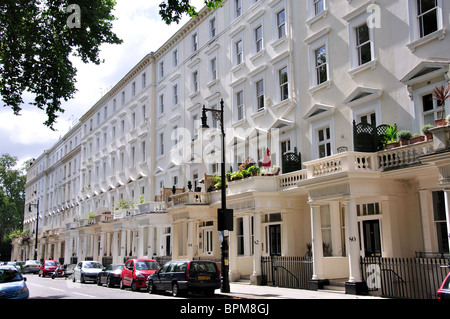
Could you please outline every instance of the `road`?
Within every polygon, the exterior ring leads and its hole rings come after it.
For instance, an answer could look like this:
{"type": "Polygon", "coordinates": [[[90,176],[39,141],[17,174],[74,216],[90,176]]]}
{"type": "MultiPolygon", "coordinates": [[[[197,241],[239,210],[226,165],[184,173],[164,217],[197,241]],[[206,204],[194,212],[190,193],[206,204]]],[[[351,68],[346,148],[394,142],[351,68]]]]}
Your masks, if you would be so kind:
{"type": "MultiPolygon", "coordinates": [[[[30,299],[123,299],[174,299],[170,293],[162,294],[150,294],[144,290],[138,292],[134,292],[129,289],[109,288],[105,286],[98,286],[92,282],[88,282],[83,284],[78,282],[73,283],[72,280],[61,278],[51,279],[49,276],[44,278],[34,274],[26,274],[27,282],[26,282],[30,292],[30,299]]],[[[190,294],[188,297],[192,297],[190,294]]]]}

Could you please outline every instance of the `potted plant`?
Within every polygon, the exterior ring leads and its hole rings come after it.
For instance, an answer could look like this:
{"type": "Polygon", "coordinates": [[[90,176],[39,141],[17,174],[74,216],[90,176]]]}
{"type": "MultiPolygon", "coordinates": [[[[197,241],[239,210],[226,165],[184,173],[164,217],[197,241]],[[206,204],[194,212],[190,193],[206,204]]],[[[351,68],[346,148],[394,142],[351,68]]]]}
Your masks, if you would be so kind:
{"type": "Polygon", "coordinates": [[[398,133],[397,125],[393,125],[395,126],[389,126],[387,129],[385,134],[384,135],[384,142],[383,140],[386,149],[391,149],[399,146],[398,137],[397,135],[398,133]]]}
{"type": "Polygon", "coordinates": [[[425,136],[417,134],[413,134],[411,138],[409,140],[409,144],[413,144],[417,143],[422,142],[425,140],[425,136]]]}
{"type": "Polygon", "coordinates": [[[232,180],[239,180],[243,178],[243,174],[240,172],[235,172],[233,173],[232,174],[232,180]]]}
{"type": "Polygon", "coordinates": [[[176,187],[174,184],[172,187],[172,194],[175,195],[176,191],[176,187]]]}
{"type": "Polygon", "coordinates": [[[190,192],[192,189],[192,182],[189,180],[187,184],[187,186],[190,192]]]}
{"type": "Polygon", "coordinates": [[[409,145],[408,144],[408,140],[412,137],[412,133],[410,131],[406,130],[399,130],[397,134],[398,138],[400,141],[401,146],[409,145]]]}
{"type": "Polygon", "coordinates": [[[446,125],[445,112],[445,106],[446,102],[450,97],[450,86],[444,84],[439,87],[436,87],[433,92],[433,98],[438,101],[441,107],[440,116],[435,121],[435,126],[437,127],[446,125]]]}
{"type": "Polygon", "coordinates": [[[274,165],[272,168],[272,174],[277,175],[278,175],[281,169],[280,166],[274,165]]]}
{"type": "Polygon", "coordinates": [[[243,176],[243,178],[246,178],[250,176],[251,175],[248,171],[247,169],[243,169],[241,172],[241,173],[243,176]]]}
{"type": "Polygon", "coordinates": [[[429,130],[433,128],[434,126],[430,124],[427,124],[423,126],[421,130],[422,130],[423,134],[426,136],[426,140],[428,141],[433,139],[433,135],[429,130]]]}
{"type": "Polygon", "coordinates": [[[260,172],[260,167],[259,167],[255,165],[252,166],[248,168],[248,172],[253,176],[258,176],[260,172]]]}
{"type": "Polygon", "coordinates": [[[227,181],[231,181],[232,179],[232,177],[233,173],[231,172],[229,172],[225,174],[227,181]]]}

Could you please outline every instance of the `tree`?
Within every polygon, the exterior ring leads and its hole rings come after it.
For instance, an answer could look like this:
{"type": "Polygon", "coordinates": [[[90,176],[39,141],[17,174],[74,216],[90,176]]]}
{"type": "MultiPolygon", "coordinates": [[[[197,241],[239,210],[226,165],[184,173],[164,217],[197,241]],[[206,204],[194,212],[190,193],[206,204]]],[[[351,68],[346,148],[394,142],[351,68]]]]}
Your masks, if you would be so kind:
{"type": "Polygon", "coordinates": [[[2,154],[0,157],[0,247],[5,235],[23,228],[22,222],[23,223],[25,199],[25,187],[26,179],[25,168],[17,169],[16,167],[18,159],[8,154],[2,154]]]}
{"type": "Polygon", "coordinates": [[[114,0],[2,0],[0,4],[0,94],[4,103],[11,108],[15,114],[19,115],[24,103],[23,93],[31,93],[34,99],[30,104],[46,111],[48,119],[43,123],[52,129],[59,113],[65,112],[61,107],[62,100],[66,101],[72,98],[76,91],[75,82],[77,71],[70,60],[70,56],[78,56],[85,63],[91,62],[97,64],[102,62],[99,57],[100,47],[103,43],[118,44],[122,42],[112,31],[112,21],[116,19],[111,13],[116,3],[114,0]]]}
{"type": "MultiPolygon", "coordinates": [[[[165,0],[160,5],[160,15],[167,24],[171,24],[173,22],[179,23],[184,13],[191,17],[197,17],[198,13],[195,7],[191,5],[191,0],[165,0]]],[[[222,5],[223,0],[204,0],[205,5],[211,10],[218,8],[222,5]]]]}

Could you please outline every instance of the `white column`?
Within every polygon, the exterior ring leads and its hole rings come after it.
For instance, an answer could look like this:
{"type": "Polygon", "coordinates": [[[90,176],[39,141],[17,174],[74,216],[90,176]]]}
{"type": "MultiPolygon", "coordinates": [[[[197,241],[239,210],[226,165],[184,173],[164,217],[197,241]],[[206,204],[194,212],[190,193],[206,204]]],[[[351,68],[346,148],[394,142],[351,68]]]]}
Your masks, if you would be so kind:
{"type": "Polygon", "coordinates": [[[126,242],[127,232],[126,230],[122,230],[121,232],[121,236],[120,253],[120,260],[122,263],[124,256],[125,258],[126,246],[126,242]]]}
{"type": "Polygon", "coordinates": [[[356,204],[354,199],[347,199],[346,221],[348,238],[347,241],[349,260],[349,267],[350,273],[349,278],[349,282],[361,282],[362,278],[360,267],[360,251],[359,244],[360,240],[359,236],[358,227],[357,217],[356,204]]]}
{"type": "Polygon", "coordinates": [[[151,225],[148,229],[148,257],[152,259],[155,252],[155,248],[153,243],[155,242],[153,241],[154,235],[154,227],[152,226],[151,225]]]}
{"type": "Polygon", "coordinates": [[[118,231],[114,231],[113,233],[112,244],[112,252],[113,262],[115,263],[119,263],[119,255],[120,249],[119,251],[118,234],[119,234],[118,231]]]}
{"type": "Polygon", "coordinates": [[[250,278],[250,283],[253,285],[257,285],[261,284],[261,277],[262,273],[261,262],[262,250],[261,227],[261,214],[256,212],[253,219],[254,239],[253,237],[254,243],[253,268],[253,273],[250,278]]]}
{"type": "Polygon", "coordinates": [[[142,258],[144,255],[144,246],[143,248],[144,242],[144,227],[143,229],[142,227],[138,229],[138,237],[137,252],[137,256],[138,258],[142,258]]]}
{"type": "Polygon", "coordinates": [[[323,267],[323,245],[321,227],[320,204],[310,203],[311,209],[311,216],[312,238],[312,242],[313,264],[313,273],[312,280],[315,281],[324,280],[323,267]]]}

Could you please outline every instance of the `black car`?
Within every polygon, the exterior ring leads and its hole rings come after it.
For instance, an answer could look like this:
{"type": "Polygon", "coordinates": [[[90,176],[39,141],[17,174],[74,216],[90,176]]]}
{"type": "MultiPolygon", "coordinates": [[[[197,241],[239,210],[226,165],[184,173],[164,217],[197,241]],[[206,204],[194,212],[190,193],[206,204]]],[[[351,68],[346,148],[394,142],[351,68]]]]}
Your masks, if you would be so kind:
{"type": "Polygon", "coordinates": [[[201,292],[210,295],[214,295],[215,290],[221,288],[221,280],[219,268],[215,262],[211,261],[170,261],[163,266],[160,270],[148,277],[146,285],[149,293],[155,293],[158,291],[164,291],[168,290],[172,291],[172,295],[176,297],[186,292],[201,292]]]}
{"type": "Polygon", "coordinates": [[[101,272],[98,273],[97,280],[97,284],[100,285],[106,284],[108,286],[107,287],[111,288],[115,286],[120,284],[122,269],[124,265],[125,264],[112,264],[108,266],[103,268],[101,272]]]}

